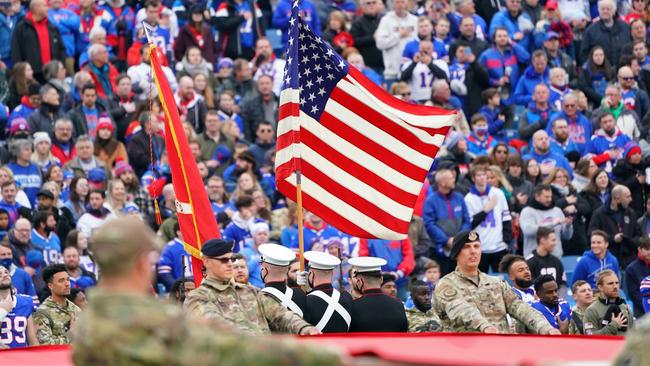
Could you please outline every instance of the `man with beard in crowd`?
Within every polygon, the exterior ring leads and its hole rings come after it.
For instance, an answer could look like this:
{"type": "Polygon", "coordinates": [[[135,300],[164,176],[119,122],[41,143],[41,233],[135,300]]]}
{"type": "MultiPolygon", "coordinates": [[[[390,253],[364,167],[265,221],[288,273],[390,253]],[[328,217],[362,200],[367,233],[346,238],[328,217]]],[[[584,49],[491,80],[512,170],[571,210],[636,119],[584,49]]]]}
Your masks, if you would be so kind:
{"type": "Polygon", "coordinates": [[[34,214],[33,221],[33,227],[31,235],[32,243],[36,249],[41,251],[46,265],[56,264],[61,262],[61,242],[59,236],[54,232],[56,229],[56,221],[53,214],[51,212],[43,211],[39,211],[34,214]]]}
{"type": "Polygon", "coordinates": [[[535,290],[532,286],[533,282],[530,269],[524,257],[519,255],[507,254],[501,261],[499,265],[499,272],[503,273],[507,273],[512,284],[512,288],[519,298],[530,304],[535,300],[536,295],[535,290]]]}
{"type": "Polygon", "coordinates": [[[409,332],[432,332],[441,331],[440,321],[437,314],[432,307],[432,291],[428,284],[423,281],[415,280],[410,284],[410,294],[415,306],[412,308],[405,310],[409,325],[409,332]]]}
{"type": "Polygon", "coordinates": [[[36,331],[32,315],[34,306],[30,296],[19,294],[13,294],[12,278],[8,269],[0,265],[0,333],[7,336],[3,336],[0,340],[0,349],[34,346],[39,344],[36,335],[36,331]]]}
{"type": "Polygon", "coordinates": [[[233,255],[234,262],[233,263],[234,281],[241,284],[248,285],[249,283],[249,271],[248,266],[246,258],[242,253],[237,253],[233,255]]]}
{"type": "Polygon", "coordinates": [[[93,189],[89,194],[88,206],[85,213],[80,217],[77,223],[77,229],[83,231],[87,237],[91,237],[93,232],[113,216],[103,205],[106,197],[105,191],[96,189],[93,189]]]}
{"type": "Polygon", "coordinates": [[[584,323],[585,335],[624,335],[627,330],[633,327],[634,320],[632,311],[626,301],[620,297],[619,284],[618,276],[612,270],[604,270],[598,274],[597,282],[598,294],[598,298],[585,310],[584,323]]]}
{"type": "Polygon", "coordinates": [[[97,281],[95,275],[80,266],[80,261],[79,250],[74,246],[68,246],[63,251],[63,262],[69,275],[70,285],[71,288],[76,288],[84,290],[95,285],[97,281]]]}
{"type": "Polygon", "coordinates": [[[554,328],[558,329],[563,334],[569,334],[569,324],[571,316],[570,306],[565,300],[560,298],[558,292],[558,284],[553,276],[546,274],[538,277],[535,281],[535,290],[539,299],[531,304],[532,307],[540,312],[554,328]]]}

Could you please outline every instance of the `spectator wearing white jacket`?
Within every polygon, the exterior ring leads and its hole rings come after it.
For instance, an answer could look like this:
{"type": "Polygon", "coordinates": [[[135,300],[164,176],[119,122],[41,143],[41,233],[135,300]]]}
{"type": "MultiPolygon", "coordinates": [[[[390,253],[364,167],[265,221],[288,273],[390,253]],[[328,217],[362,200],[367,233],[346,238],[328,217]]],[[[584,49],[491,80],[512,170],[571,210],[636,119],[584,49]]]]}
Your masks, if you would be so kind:
{"type": "Polygon", "coordinates": [[[393,11],[389,12],[382,18],[374,35],[377,48],[382,51],[384,66],[384,76],[389,88],[391,83],[398,79],[400,72],[400,66],[402,59],[402,54],[405,47],[406,43],[416,38],[417,32],[417,16],[410,14],[407,10],[407,0],[392,0],[393,11]]]}

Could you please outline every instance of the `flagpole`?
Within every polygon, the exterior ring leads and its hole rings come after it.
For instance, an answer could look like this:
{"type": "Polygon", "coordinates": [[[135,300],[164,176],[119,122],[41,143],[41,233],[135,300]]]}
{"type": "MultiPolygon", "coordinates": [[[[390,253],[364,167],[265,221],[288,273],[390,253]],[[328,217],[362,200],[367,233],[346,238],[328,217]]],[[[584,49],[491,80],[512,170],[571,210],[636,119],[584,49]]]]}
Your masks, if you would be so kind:
{"type": "Polygon", "coordinates": [[[304,255],[304,244],[303,221],[302,194],[301,183],[301,171],[296,169],[296,193],[298,230],[299,251],[300,257],[300,272],[304,271],[305,266],[304,255]]]}

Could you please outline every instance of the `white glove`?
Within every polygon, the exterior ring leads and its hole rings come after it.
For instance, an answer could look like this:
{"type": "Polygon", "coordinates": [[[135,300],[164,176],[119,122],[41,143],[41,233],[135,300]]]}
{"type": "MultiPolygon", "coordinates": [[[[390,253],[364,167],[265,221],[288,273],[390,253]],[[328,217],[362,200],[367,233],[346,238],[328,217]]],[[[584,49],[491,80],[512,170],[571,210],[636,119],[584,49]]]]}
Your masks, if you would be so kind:
{"type": "Polygon", "coordinates": [[[303,271],[301,272],[297,272],[297,279],[296,281],[299,286],[306,286],[308,283],[307,277],[308,273],[307,271],[303,271]]]}
{"type": "Polygon", "coordinates": [[[453,79],[451,82],[450,87],[451,89],[456,95],[463,96],[467,95],[467,88],[465,84],[461,81],[457,79],[453,79]]]}

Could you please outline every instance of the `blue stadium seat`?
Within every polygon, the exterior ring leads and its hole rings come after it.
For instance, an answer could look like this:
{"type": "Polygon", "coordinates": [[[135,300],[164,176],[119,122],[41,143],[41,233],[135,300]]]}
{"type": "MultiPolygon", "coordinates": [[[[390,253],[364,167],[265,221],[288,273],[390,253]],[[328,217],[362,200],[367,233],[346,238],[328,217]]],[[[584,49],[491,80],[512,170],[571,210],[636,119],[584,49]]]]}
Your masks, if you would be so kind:
{"type": "Polygon", "coordinates": [[[572,282],[573,278],[572,278],[575,271],[576,266],[581,257],[579,256],[563,256],[561,259],[564,269],[566,275],[567,283],[567,287],[570,289],[572,282]]]}

